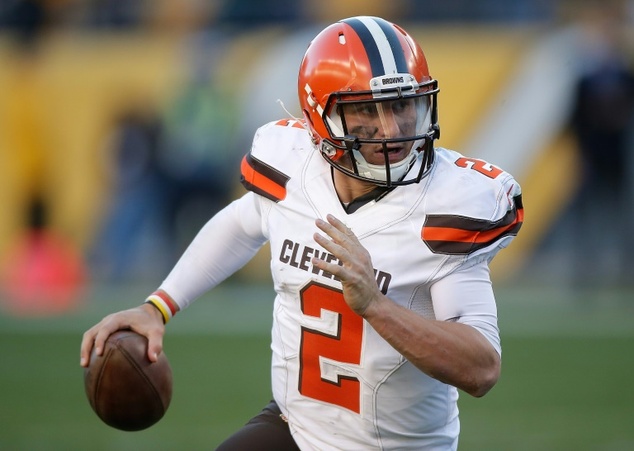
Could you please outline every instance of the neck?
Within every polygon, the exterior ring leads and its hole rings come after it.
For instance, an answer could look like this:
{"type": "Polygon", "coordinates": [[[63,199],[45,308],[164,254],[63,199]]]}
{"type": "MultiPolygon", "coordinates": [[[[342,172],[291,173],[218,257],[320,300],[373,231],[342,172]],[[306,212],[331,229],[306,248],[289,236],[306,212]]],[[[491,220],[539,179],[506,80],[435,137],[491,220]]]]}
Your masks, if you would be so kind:
{"type": "Polygon", "coordinates": [[[346,175],[340,171],[333,169],[332,173],[334,186],[339,198],[342,203],[347,204],[360,197],[370,192],[376,188],[376,185],[371,183],[356,179],[346,175]]]}

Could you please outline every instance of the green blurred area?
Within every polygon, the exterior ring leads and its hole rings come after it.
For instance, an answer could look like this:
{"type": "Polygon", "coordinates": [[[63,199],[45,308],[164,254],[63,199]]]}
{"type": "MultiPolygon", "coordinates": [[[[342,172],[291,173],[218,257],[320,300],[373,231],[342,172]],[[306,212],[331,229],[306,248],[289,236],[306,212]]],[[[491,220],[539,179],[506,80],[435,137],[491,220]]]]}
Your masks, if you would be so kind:
{"type": "MultiPolygon", "coordinates": [[[[170,322],[164,345],[174,371],[174,394],[167,415],[149,430],[133,433],[116,431],[102,423],[92,411],[84,394],[83,371],[78,364],[81,333],[109,312],[135,304],[147,287],[124,287],[94,290],[83,308],[61,317],[28,318],[0,315],[0,450],[132,450],[211,449],[260,410],[270,400],[269,337],[272,297],[271,287],[228,283],[217,288],[170,322]]],[[[497,386],[483,399],[474,399],[463,393],[460,402],[462,421],[461,450],[634,450],[634,432],[630,426],[634,413],[634,391],[631,383],[634,365],[631,292],[606,291],[580,296],[559,289],[506,287],[497,290],[503,345],[503,374],[497,386]]]]}

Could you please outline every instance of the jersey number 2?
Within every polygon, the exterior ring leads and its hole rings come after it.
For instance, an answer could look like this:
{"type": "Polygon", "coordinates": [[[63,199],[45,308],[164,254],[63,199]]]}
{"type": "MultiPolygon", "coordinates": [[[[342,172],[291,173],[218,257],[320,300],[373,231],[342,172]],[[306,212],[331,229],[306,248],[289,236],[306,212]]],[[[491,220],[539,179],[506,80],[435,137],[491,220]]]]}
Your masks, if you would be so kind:
{"type": "Polygon", "coordinates": [[[321,318],[323,310],[337,314],[337,326],[334,334],[326,333],[322,331],[305,327],[301,328],[300,363],[299,390],[302,395],[346,408],[356,413],[360,413],[360,383],[357,378],[346,374],[337,374],[335,378],[325,379],[321,369],[321,359],[328,359],[336,363],[360,364],[363,329],[363,319],[352,311],[344,300],[342,292],[331,287],[315,283],[311,283],[304,288],[300,294],[302,310],[305,315],[321,318]]]}
{"type": "Polygon", "coordinates": [[[462,157],[455,161],[456,165],[463,168],[470,168],[490,178],[494,179],[500,175],[503,171],[501,169],[482,160],[477,159],[473,158],[462,157]]]}

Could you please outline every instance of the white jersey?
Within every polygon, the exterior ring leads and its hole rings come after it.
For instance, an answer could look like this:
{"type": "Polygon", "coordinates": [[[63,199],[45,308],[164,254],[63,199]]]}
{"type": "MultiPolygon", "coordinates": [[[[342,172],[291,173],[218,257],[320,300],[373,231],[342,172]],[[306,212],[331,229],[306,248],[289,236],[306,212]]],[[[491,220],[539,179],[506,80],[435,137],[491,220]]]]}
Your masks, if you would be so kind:
{"type": "Polygon", "coordinates": [[[314,241],[315,220],[331,213],[351,228],[372,257],[377,283],[382,292],[395,302],[427,318],[463,322],[479,329],[500,353],[495,303],[486,266],[493,256],[510,242],[523,222],[520,187],[511,175],[489,164],[438,147],[433,167],[420,183],[395,188],[376,201],[371,201],[348,215],[334,190],[330,166],[312,146],[306,131],[294,120],[268,124],[257,131],[251,151],[242,162],[243,183],[251,192],[228,207],[208,226],[214,229],[214,243],[198,237],[173,272],[162,286],[182,308],[245,263],[267,239],[271,248],[271,268],[276,294],[272,332],[272,394],[288,421],[294,439],[302,449],[329,450],[393,449],[438,450],[456,449],[459,430],[456,388],[431,378],[412,365],[345,304],[340,281],[333,275],[312,266],[311,257],[337,261],[314,241]],[[478,280],[465,298],[464,285],[452,289],[465,273],[478,280]],[[207,266],[201,281],[192,276],[187,260],[200,264],[207,266]],[[218,228],[228,228],[225,239],[218,245],[218,228]],[[210,277],[216,268],[221,275],[210,277]]]}

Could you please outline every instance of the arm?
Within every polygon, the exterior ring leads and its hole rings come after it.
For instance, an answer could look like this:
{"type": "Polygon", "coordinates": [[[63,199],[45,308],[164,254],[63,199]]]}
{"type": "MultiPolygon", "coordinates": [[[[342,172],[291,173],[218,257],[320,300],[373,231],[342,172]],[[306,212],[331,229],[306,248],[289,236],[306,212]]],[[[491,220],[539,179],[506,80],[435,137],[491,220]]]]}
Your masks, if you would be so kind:
{"type": "MultiPolygon", "coordinates": [[[[317,220],[316,225],[330,236],[330,240],[319,234],[315,234],[316,241],[326,249],[339,258],[343,265],[314,259],[313,264],[338,276],[342,281],[344,297],[351,308],[360,315],[389,343],[415,366],[430,376],[460,389],[474,396],[484,396],[497,381],[500,371],[500,356],[495,347],[475,326],[454,321],[458,315],[450,315],[451,308],[441,314],[453,321],[430,320],[396,304],[380,292],[374,278],[370,255],[348,228],[334,217],[328,216],[328,222],[317,220]]],[[[432,290],[432,296],[442,296],[445,292],[447,299],[451,299],[451,286],[455,281],[448,279],[432,290]]],[[[486,297],[491,285],[476,283],[478,290],[483,289],[486,297]]],[[[497,328],[493,324],[494,336],[497,328]]],[[[485,299],[484,304],[490,303],[485,299]]]]}
{"type": "MultiPolygon", "coordinates": [[[[160,287],[161,295],[169,300],[175,311],[182,310],[199,296],[215,286],[240,268],[253,257],[266,239],[261,231],[259,202],[255,195],[249,193],[226,207],[213,217],[201,230],[160,287]]],[[[140,306],[108,315],[104,319],[84,333],[80,351],[80,365],[87,367],[93,346],[98,356],[102,354],[105,342],[109,335],[120,329],[130,329],[148,338],[148,358],[155,362],[162,349],[162,338],[165,331],[163,314],[155,307],[147,303],[140,306]]]]}
{"type": "Polygon", "coordinates": [[[197,298],[223,281],[251,260],[267,239],[262,231],[261,220],[261,198],[250,192],[223,209],[204,226],[164,281],[160,287],[172,297],[181,310],[185,308],[197,298]]]}
{"type": "Polygon", "coordinates": [[[500,356],[485,336],[472,326],[456,322],[450,322],[426,319],[393,302],[381,294],[366,310],[363,316],[381,336],[414,365],[429,376],[456,387],[476,397],[485,395],[497,382],[500,372],[500,356]]]}

